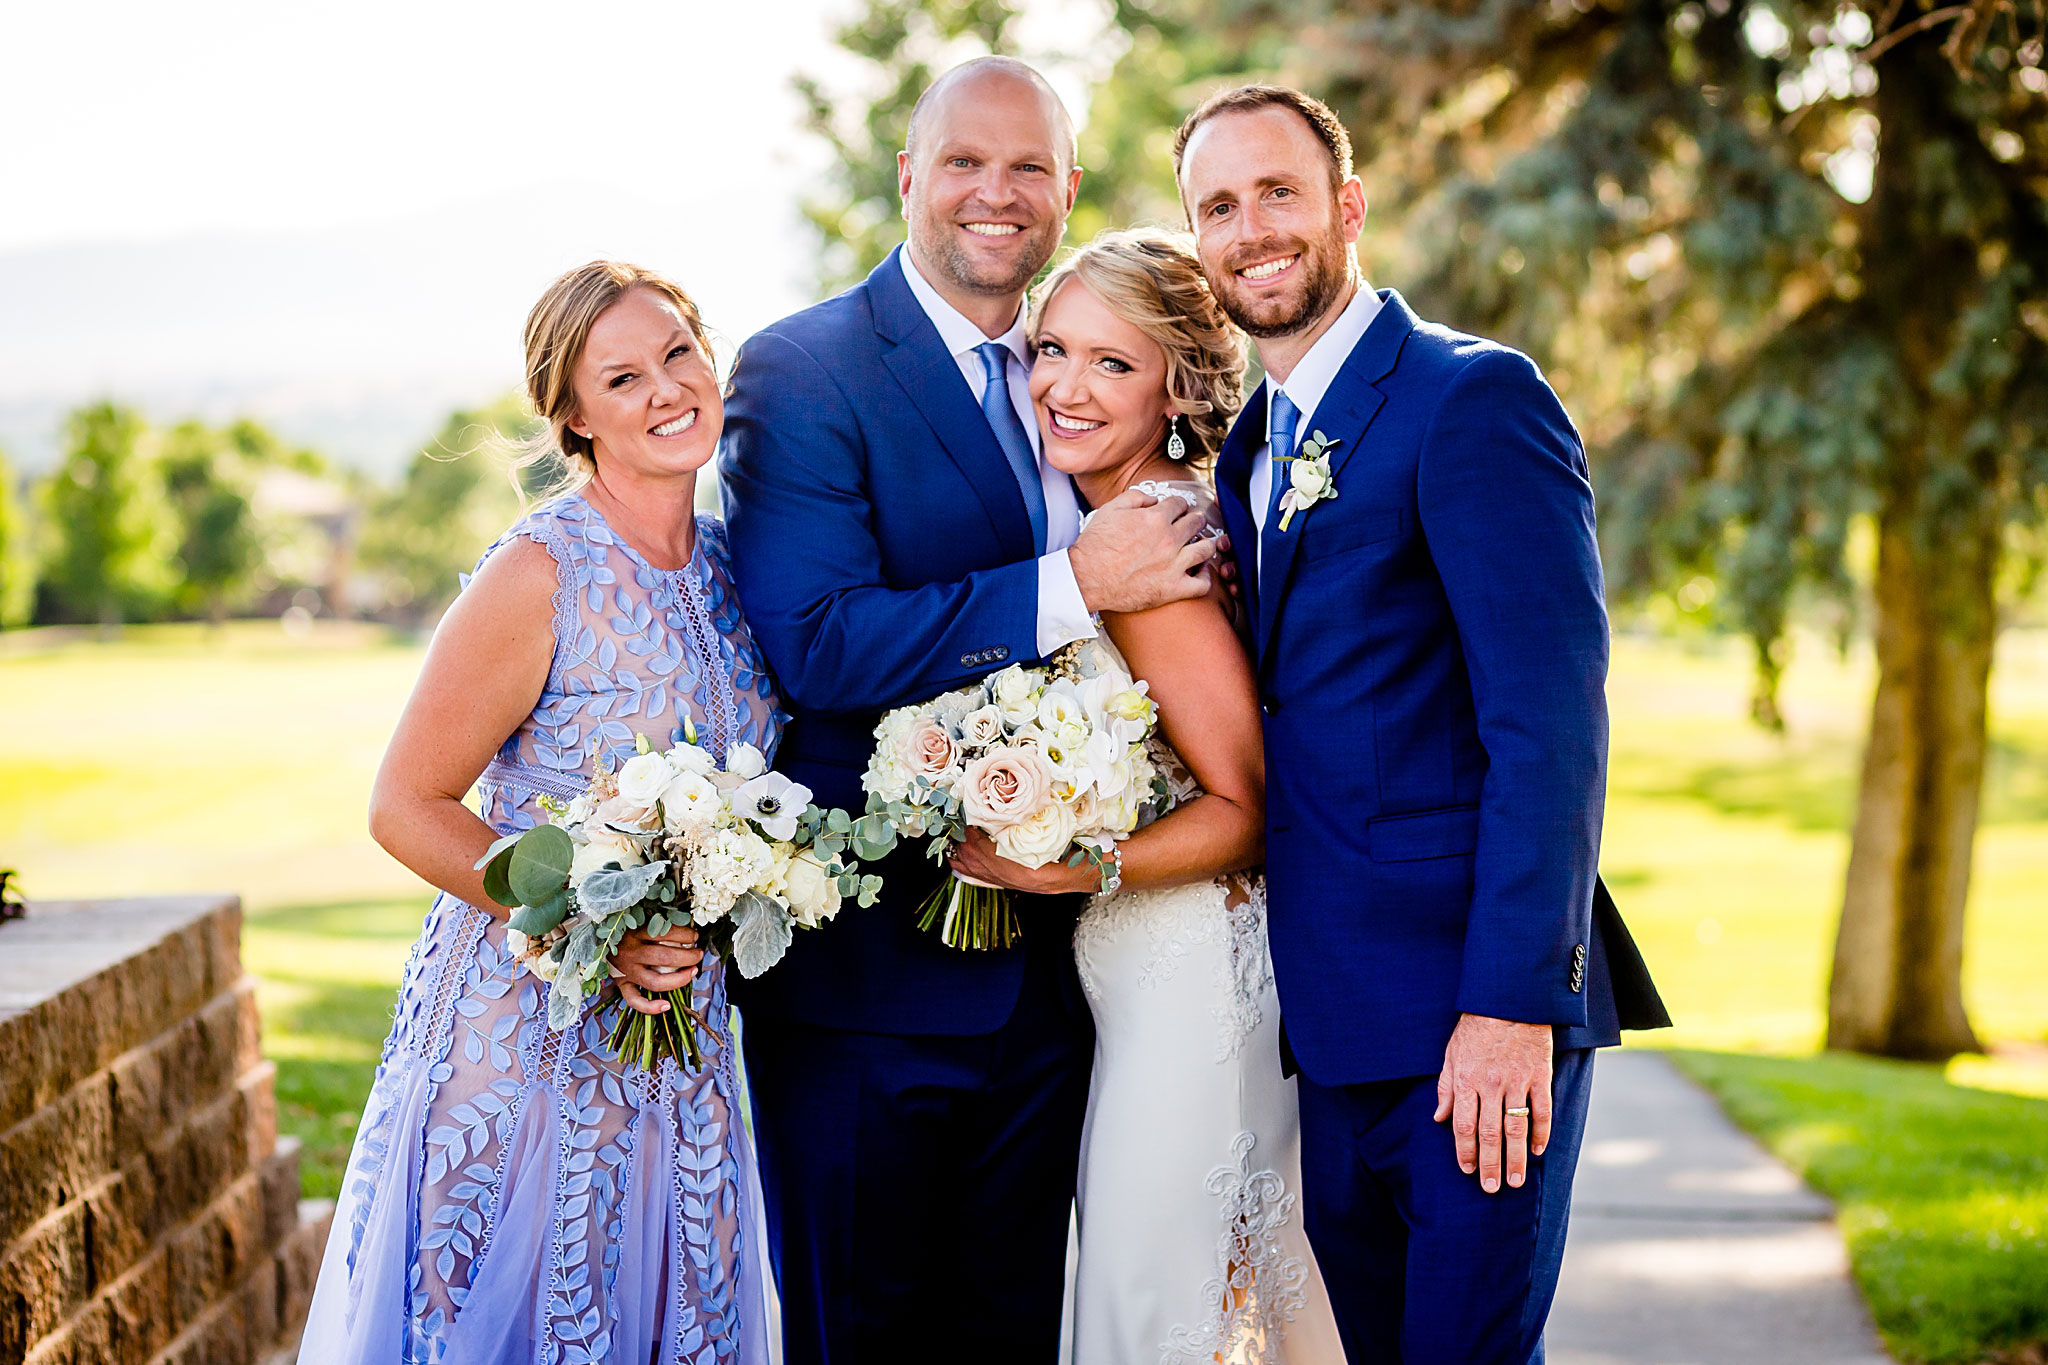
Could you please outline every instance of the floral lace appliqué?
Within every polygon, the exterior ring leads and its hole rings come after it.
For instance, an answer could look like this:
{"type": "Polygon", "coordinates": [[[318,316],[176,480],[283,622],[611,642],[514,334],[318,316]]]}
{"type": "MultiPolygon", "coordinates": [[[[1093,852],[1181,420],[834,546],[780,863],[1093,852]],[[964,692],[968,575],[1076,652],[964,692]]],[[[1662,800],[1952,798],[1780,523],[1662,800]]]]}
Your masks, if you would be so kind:
{"type": "Polygon", "coordinates": [[[1160,1349],[1159,1365],[1207,1365],[1220,1359],[1238,1365],[1260,1365],[1278,1360],[1282,1333],[1307,1302],[1308,1265],[1303,1257],[1286,1255],[1279,1236],[1295,1209],[1297,1198],[1274,1169],[1254,1167],[1255,1135],[1244,1131],[1232,1143],[1233,1164],[1216,1167],[1206,1182],[1207,1192],[1218,1199],[1222,1226],[1217,1243],[1216,1272],[1202,1287],[1203,1327],[1176,1327],[1160,1349]]]}

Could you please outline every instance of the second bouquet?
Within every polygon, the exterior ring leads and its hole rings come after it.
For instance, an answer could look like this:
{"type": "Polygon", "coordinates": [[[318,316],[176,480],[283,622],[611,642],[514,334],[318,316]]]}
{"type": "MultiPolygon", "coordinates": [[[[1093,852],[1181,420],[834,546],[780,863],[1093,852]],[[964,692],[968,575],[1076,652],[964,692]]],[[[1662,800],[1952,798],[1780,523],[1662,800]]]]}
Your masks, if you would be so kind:
{"type": "MultiPolygon", "coordinates": [[[[1133,679],[1115,652],[1095,640],[1069,645],[1041,667],[1010,666],[967,688],[887,713],[875,731],[877,743],[863,778],[868,812],[854,828],[863,857],[895,837],[928,839],[927,854],[942,866],[971,827],[989,835],[1000,855],[1031,869],[1053,862],[1104,864],[1116,843],[1166,811],[1172,800],[1168,784],[1149,751],[1158,718],[1145,683],[1133,679]]],[[[922,908],[918,925],[957,949],[1009,948],[1021,935],[1009,892],[954,875],[944,880],[922,908]]]]}
{"type": "MultiPolygon", "coordinates": [[[[745,977],[756,977],[782,959],[797,928],[814,928],[837,915],[846,898],[870,906],[881,888],[881,877],[863,874],[845,852],[854,821],[846,812],[813,806],[809,790],[768,769],[763,755],[749,744],[735,745],[722,769],[686,723],[685,742],[660,752],[640,735],[636,754],[615,771],[599,768],[585,793],[566,803],[543,797],[550,822],[497,840],[479,862],[490,898],[513,909],[506,947],[528,971],[549,984],[548,1027],[558,1030],[577,1024],[587,999],[603,990],[613,953],[632,929],[660,938],[675,926],[696,925],[703,950],[727,960],[745,977]]],[[[610,1041],[615,1055],[651,1070],[666,1056],[694,1071],[703,1066],[689,987],[652,996],[670,1003],[666,1013],[643,1014],[621,1005],[610,1041]]]]}

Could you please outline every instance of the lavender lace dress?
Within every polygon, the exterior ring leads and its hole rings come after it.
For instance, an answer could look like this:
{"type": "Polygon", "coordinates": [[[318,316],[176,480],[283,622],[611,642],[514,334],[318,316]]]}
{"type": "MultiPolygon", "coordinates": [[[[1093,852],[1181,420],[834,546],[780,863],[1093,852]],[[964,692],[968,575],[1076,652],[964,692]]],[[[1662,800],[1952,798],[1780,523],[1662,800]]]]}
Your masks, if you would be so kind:
{"type": "MultiPolygon", "coordinates": [[[[664,1062],[655,1074],[606,1058],[604,1015],[558,1033],[545,1028],[545,990],[504,951],[502,922],[444,893],[434,902],[405,968],[395,1019],[359,1128],[303,1340],[304,1364],[357,1363],[763,1365],[771,1358],[759,1177],[743,1125],[722,968],[714,966],[696,985],[707,1066],[693,1077],[664,1062]]],[[[483,818],[501,834],[536,823],[539,794],[576,795],[599,758],[631,753],[636,732],[664,745],[680,737],[686,712],[715,756],[743,740],[771,753],[782,723],[760,653],[740,617],[721,522],[700,516],[693,560],[675,572],[652,568],[582,498],[570,496],[536,509],[485,554],[519,537],[543,544],[557,564],[553,663],[540,701],[479,779],[483,818]]]]}

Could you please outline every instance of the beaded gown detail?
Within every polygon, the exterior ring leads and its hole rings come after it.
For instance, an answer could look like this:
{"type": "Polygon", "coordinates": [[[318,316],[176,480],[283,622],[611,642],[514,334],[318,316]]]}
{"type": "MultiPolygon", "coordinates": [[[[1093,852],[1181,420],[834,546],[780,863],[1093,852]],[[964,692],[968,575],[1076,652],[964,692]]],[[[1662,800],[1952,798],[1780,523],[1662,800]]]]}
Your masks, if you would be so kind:
{"type": "MultiPolygon", "coordinates": [[[[504,950],[504,923],[445,892],[435,900],[406,965],[393,1024],[351,1154],[301,1350],[303,1365],[528,1365],[765,1365],[771,1353],[759,1175],[742,1121],[738,1061],[731,1043],[723,966],[712,960],[693,987],[706,1066],[694,1076],[665,1061],[652,1073],[606,1056],[609,1011],[587,1010],[580,1025],[556,1033],[546,1028],[546,990],[504,950]]],[[[582,497],[570,495],[532,511],[484,554],[521,538],[542,544],[557,565],[553,657],[542,697],[479,778],[482,816],[500,835],[535,825],[541,796],[574,797],[601,760],[616,768],[642,732],[660,748],[681,740],[686,714],[718,760],[742,741],[771,754],[783,724],[762,657],[741,619],[721,522],[700,515],[692,560],[677,571],[653,568],[582,497]]]]}

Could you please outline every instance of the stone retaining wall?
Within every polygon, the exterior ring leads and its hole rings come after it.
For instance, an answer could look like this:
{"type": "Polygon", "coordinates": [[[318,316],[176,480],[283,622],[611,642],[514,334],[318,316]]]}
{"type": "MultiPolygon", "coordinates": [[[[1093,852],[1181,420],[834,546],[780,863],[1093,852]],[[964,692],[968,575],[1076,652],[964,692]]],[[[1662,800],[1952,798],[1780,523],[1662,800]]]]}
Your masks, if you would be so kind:
{"type": "Polygon", "coordinates": [[[261,1058],[254,984],[240,966],[240,902],[230,896],[31,904],[27,918],[0,927],[0,1365],[243,1365],[262,1360],[302,1324],[331,1218],[329,1203],[299,1200],[298,1143],[277,1137],[273,1066],[261,1058]]]}

